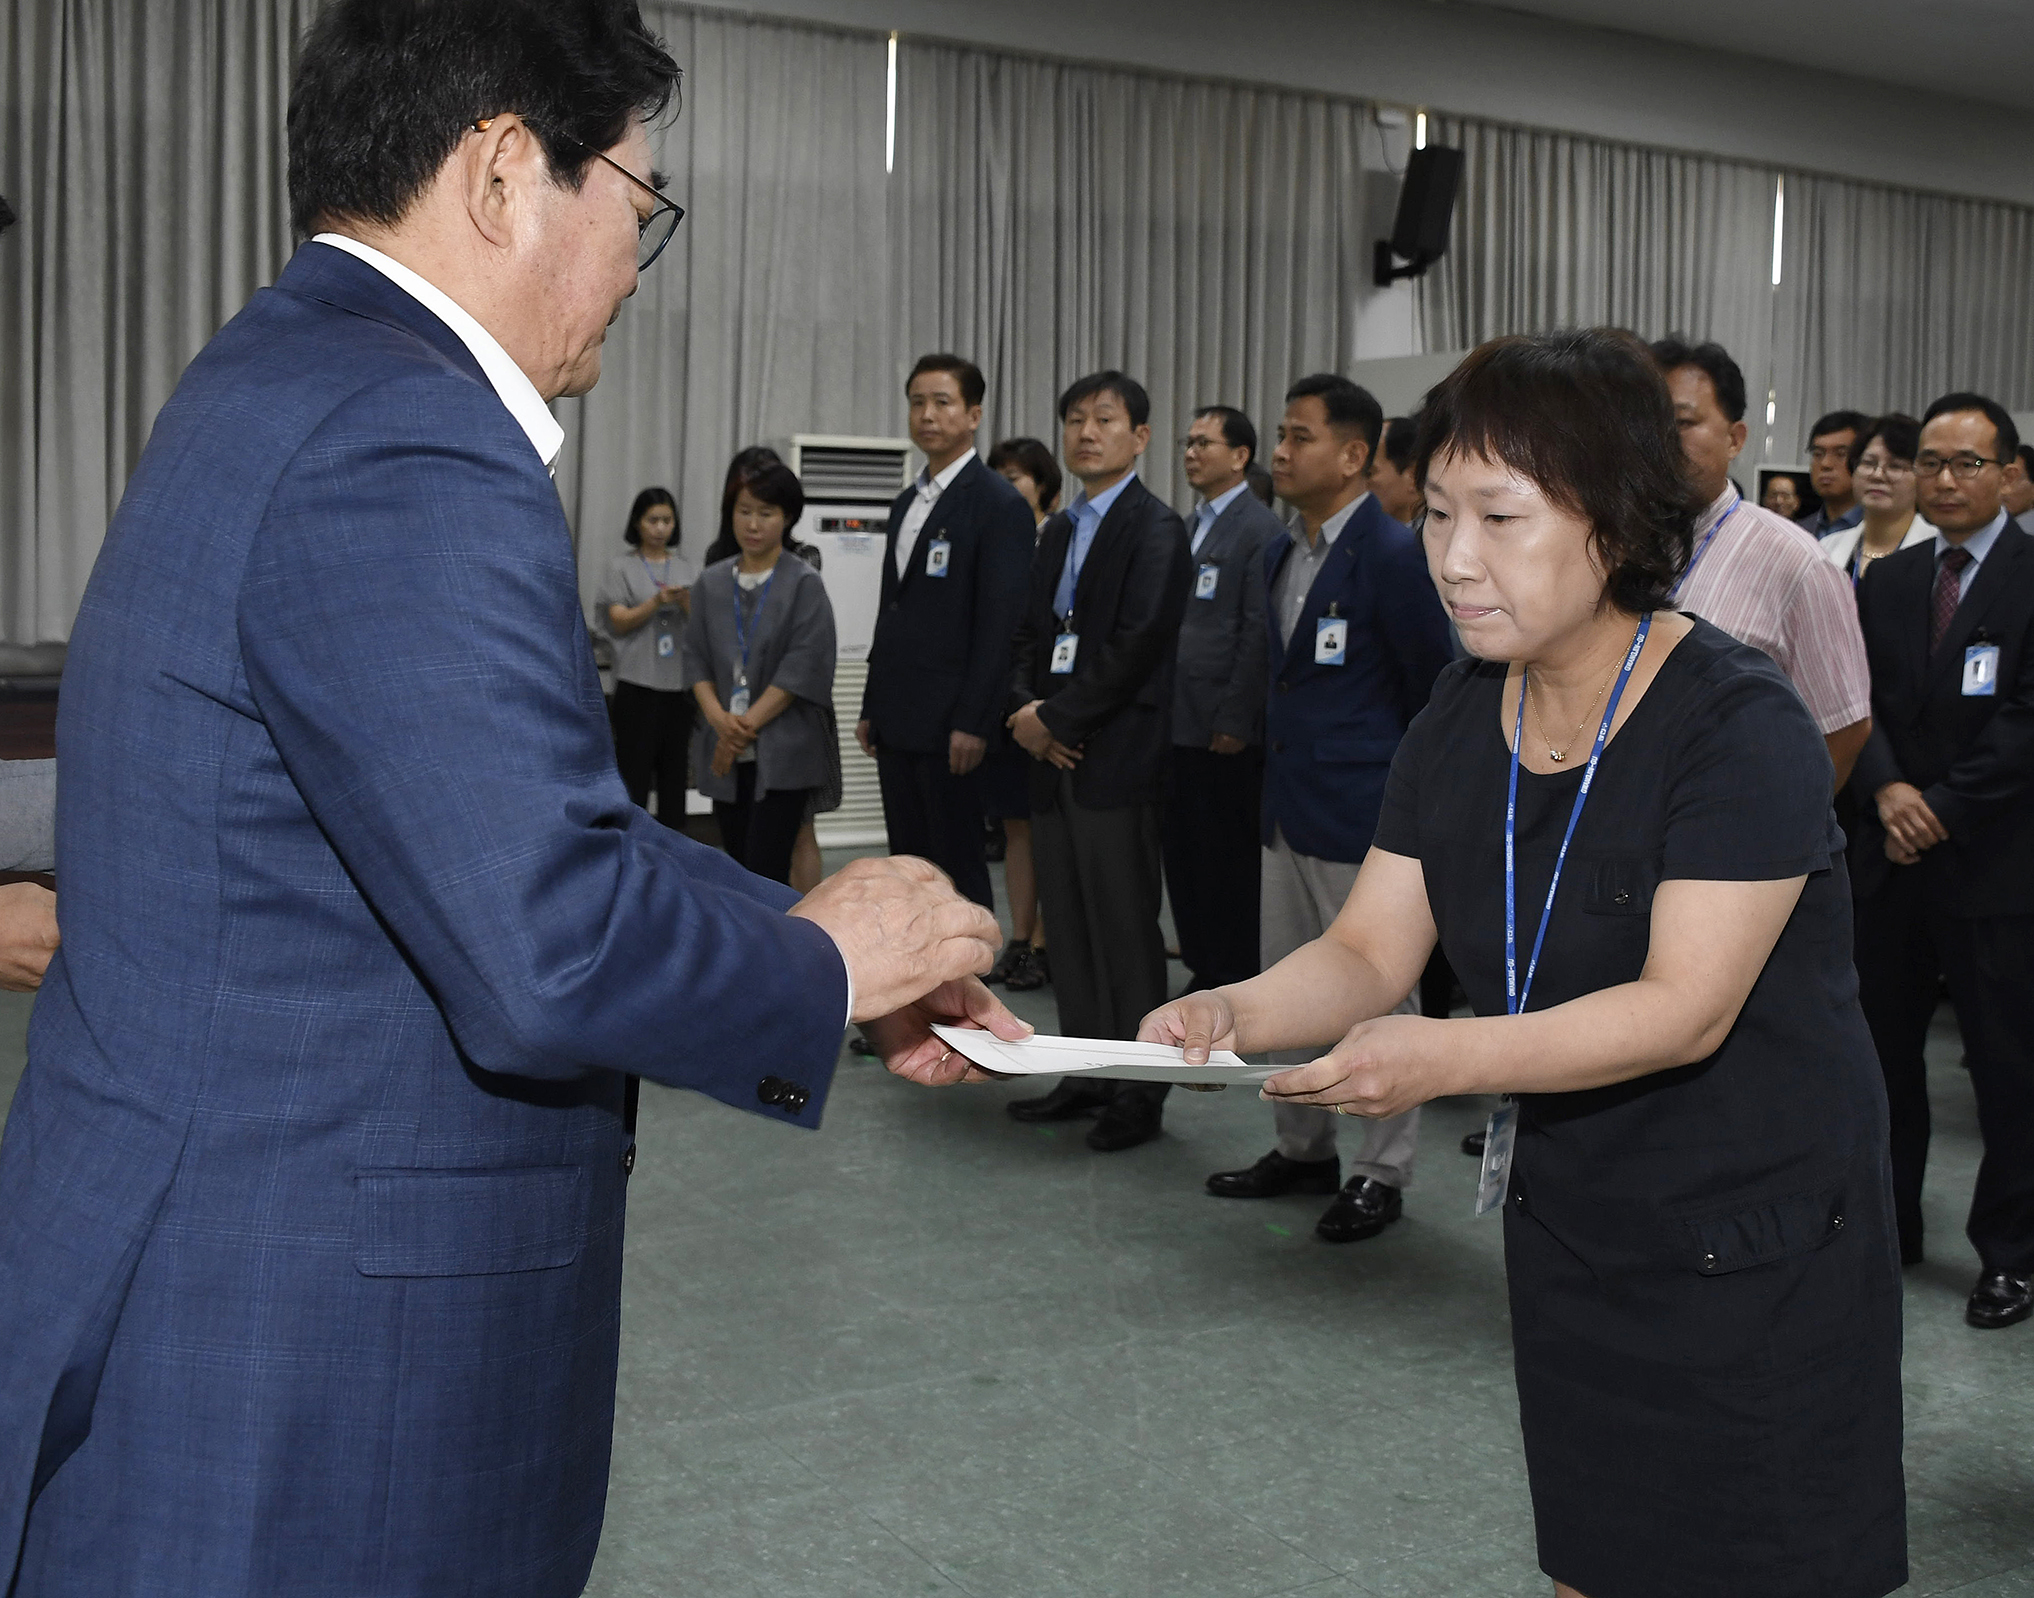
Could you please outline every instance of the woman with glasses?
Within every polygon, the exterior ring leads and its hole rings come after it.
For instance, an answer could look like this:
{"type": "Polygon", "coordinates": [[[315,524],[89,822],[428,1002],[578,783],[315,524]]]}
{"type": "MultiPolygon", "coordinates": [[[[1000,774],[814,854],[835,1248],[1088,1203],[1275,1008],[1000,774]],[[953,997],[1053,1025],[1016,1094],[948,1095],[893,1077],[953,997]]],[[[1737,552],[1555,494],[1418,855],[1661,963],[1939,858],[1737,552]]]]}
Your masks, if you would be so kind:
{"type": "Polygon", "coordinates": [[[632,802],[647,809],[652,788],[657,794],[659,820],[682,831],[694,703],[684,671],[682,648],[696,567],[679,551],[676,501],[666,488],[652,487],[637,495],[623,537],[631,549],[610,561],[595,605],[601,626],[614,648],[616,684],[611,716],[620,772],[632,802]]]}
{"type": "Polygon", "coordinates": [[[804,497],[797,476],[780,463],[753,470],[738,486],[730,516],[738,553],[708,565],[695,588],[693,619],[685,639],[685,669],[703,718],[692,753],[697,786],[711,799],[726,851],[753,872],[788,884],[794,845],[815,791],[828,781],[836,643],[833,612],[820,574],[802,559],[786,558],[788,533],[803,511],[804,497]]]}
{"type": "Polygon", "coordinates": [[[1903,413],[1888,413],[1867,424],[1851,447],[1849,462],[1863,517],[1857,526],[1823,535],[1819,541],[1823,556],[1848,574],[1855,586],[1872,562],[1895,551],[1936,537],[1936,529],[1916,512],[1917,486],[1913,464],[1922,424],[1903,413]]]}

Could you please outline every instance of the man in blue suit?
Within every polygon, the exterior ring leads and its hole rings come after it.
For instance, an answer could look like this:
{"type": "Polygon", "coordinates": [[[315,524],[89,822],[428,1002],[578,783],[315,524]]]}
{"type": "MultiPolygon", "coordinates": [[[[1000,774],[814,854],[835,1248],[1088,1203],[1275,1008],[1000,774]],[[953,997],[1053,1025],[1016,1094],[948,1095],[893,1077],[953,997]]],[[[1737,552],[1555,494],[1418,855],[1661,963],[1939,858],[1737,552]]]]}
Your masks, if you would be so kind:
{"type": "Polygon", "coordinates": [[[582,1591],[601,1525],[614,1394],[624,1191],[634,1157],[624,1073],[639,1073],[796,1126],[818,1123],[845,1019],[862,1019],[895,1070],[931,1082],[960,1075],[925,1027],[931,1014],[970,1011],[1009,1037],[1022,1031],[967,974],[990,964],[994,928],[922,862],[871,862],[797,901],[631,807],[616,773],[562,512],[546,467],[562,439],[545,401],[593,386],[604,331],[677,218],[652,185],[645,130],[677,76],[629,0],[333,0],[308,36],[289,110],[292,213],[311,241],[193,363],[160,417],[103,547],[71,641],[59,727],[64,940],[34,1013],[27,1066],[0,1151],[0,1585],[19,1598],[364,1598],[364,1594],[560,1598],[582,1591]]]}
{"type": "MultiPolygon", "coordinates": [[[[1382,434],[1383,410],[1369,393],[1343,377],[1325,374],[1302,379],[1291,388],[1271,464],[1276,492],[1299,512],[1300,536],[1282,532],[1265,547],[1270,678],[1262,832],[1261,935],[1263,968],[1323,934],[1339,912],[1371,843],[1390,763],[1404,732],[1452,655],[1449,627],[1416,535],[1384,513],[1367,489],[1368,466],[1382,434]]],[[[1372,1238],[1399,1217],[1416,1147],[1419,1111],[1364,1124],[1364,1143],[1345,1181],[1336,1148],[1337,1116],[1310,1106],[1274,1106],[1278,1146],[1249,1169],[1215,1173],[1206,1184],[1216,1196],[1257,1199],[1295,1191],[1337,1194],[1315,1229],[1326,1242],[1372,1238]]],[[[1305,1063],[1315,1051],[1299,1051],[1280,1063],[1305,1063]]]]}

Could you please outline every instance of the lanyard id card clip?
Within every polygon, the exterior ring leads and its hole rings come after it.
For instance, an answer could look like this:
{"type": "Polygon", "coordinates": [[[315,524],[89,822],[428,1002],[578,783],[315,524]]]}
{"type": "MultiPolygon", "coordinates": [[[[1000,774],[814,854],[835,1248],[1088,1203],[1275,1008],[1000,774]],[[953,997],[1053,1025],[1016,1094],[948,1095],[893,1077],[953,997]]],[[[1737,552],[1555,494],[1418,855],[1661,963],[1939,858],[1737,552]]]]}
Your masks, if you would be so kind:
{"type": "Polygon", "coordinates": [[[1338,666],[1345,665],[1349,620],[1338,615],[1338,605],[1331,604],[1327,614],[1317,619],[1314,658],[1316,664],[1338,666]]]}
{"type": "Polygon", "coordinates": [[[1996,697],[1999,670],[2000,647],[1994,643],[1975,643],[1965,648],[1961,692],[1964,697],[1996,697]]]}
{"type": "Polygon", "coordinates": [[[1078,643],[1078,634],[1072,630],[1072,617],[1068,616],[1065,630],[1058,634],[1054,642],[1049,663],[1049,673],[1056,675],[1070,675],[1074,669],[1078,643]]]}
{"type": "Polygon", "coordinates": [[[1483,1161],[1474,1212],[1479,1217],[1492,1212],[1502,1205],[1508,1186],[1517,1127],[1518,1111],[1517,1104],[1508,1098],[1490,1116],[1486,1129],[1483,1161]]]}
{"type": "Polygon", "coordinates": [[[1220,569],[1216,563],[1203,563],[1198,570],[1193,595],[1196,600],[1211,600],[1215,597],[1219,581],[1220,569]]]}
{"type": "Polygon", "coordinates": [[[656,635],[655,648],[656,655],[660,658],[670,658],[675,652],[675,640],[672,634],[667,631],[661,631],[656,635]]]}
{"type": "Polygon", "coordinates": [[[927,576],[933,578],[945,578],[948,574],[951,552],[951,542],[943,536],[937,536],[928,543],[924,570],[927,576]]]}

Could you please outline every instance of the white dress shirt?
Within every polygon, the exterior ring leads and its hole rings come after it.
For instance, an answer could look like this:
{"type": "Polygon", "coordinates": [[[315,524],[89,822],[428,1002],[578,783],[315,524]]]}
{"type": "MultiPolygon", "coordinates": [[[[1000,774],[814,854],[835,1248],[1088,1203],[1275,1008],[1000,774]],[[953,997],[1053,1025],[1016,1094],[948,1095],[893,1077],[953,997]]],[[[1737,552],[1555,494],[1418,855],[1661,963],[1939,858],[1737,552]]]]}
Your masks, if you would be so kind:
{"type": "Polygon", "coordinates": [[[976,450],[970,448],[935,477],[922,470],[915,484],[915,497],[905,513],[895,545],[895,563],[897,575],[901,579],[907,570],[918,538],[937,501],[967,464],[976,458],[976,450]]]}
{"type": "Polygon", "coordinates": [[[555,471],[555,460],[563,444],[564,432],[530,379],[484,327],[445,293],[391,257],[344,235],[329,232],[316,235],[312,241],[339,249],[372,266],[436,316],[466,345],[509,413],[525,433],[546,469],[555,471]]]}
{"type": "Polygon", "coordinates": [[[1197,525],[1191,541],[1191,553],[1197,556],[1208,533],[1216,521],[1239,495],[1248,489],[1247,478],[1211,501],[1203,501],[1197,512],[1197,525]]]}

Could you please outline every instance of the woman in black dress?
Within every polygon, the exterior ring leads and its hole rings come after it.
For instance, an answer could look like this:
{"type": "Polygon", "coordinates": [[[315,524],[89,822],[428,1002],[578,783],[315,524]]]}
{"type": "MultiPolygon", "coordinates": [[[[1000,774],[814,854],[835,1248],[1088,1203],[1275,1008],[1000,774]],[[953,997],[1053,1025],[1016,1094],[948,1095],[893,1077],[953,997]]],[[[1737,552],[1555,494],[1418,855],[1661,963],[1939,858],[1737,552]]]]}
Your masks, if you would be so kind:
{"type": "Polygon", "coordinates": [[[1564,1598],[1878,1598],[1906,1581],[1900,1409],[1900,1284],[1891,1221],[1884,1096],[1849,954],[1849,894],[1824,742],[1785,678],[1766,657],[1666,604],[1693,527],[1673,415],[1646,348],[1622,333],[1597,331],[1495,341],[1476,352],[1428,398],[1419,448],[1430,569],[1473,658],[1447,668],[1395,758],[1375,845],[1331,932],[1251,982],[1174,1002],[1148,1018],[1146,1039],[1253,1051],[1333,1043],[1324,1058],[1271,1080],[1269,1096],[1383,1116],[1447,1094],[1516,1094],[1493,1122],[1485,1190],[1503,1208],[1517,1382],[1541,1565],[1564,1598]],[[1388,1014],[1417,979],[1438,934],[1476,1018],[1437,1020],[1388,1014]]]}

